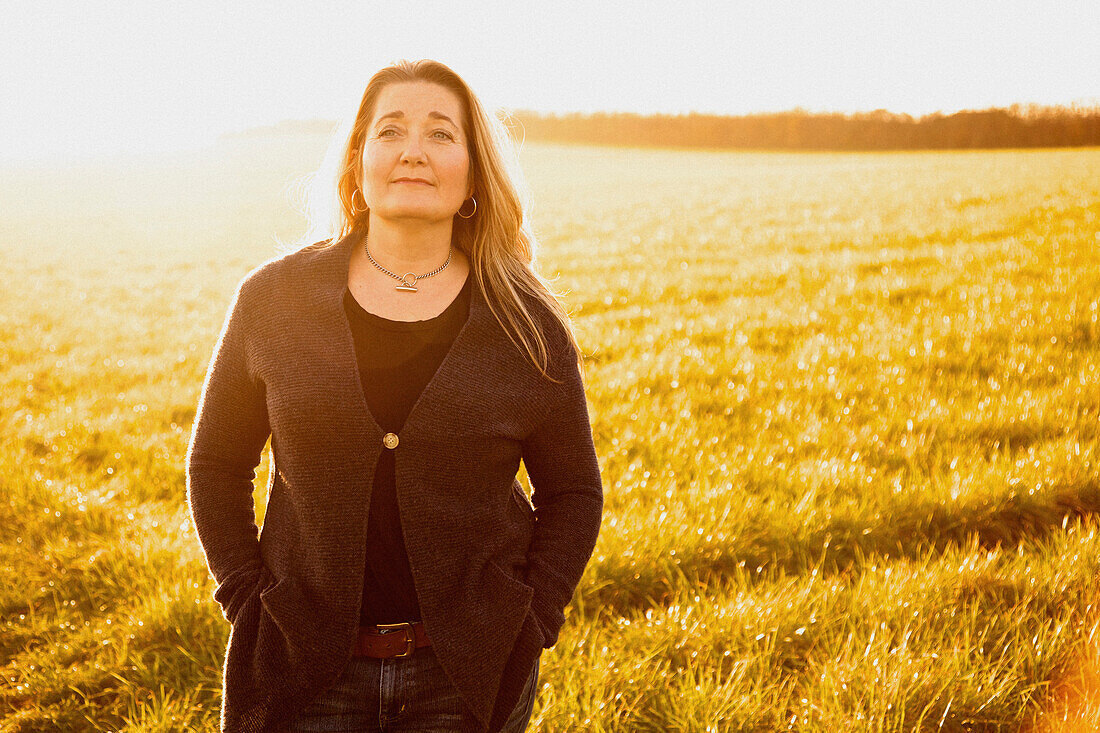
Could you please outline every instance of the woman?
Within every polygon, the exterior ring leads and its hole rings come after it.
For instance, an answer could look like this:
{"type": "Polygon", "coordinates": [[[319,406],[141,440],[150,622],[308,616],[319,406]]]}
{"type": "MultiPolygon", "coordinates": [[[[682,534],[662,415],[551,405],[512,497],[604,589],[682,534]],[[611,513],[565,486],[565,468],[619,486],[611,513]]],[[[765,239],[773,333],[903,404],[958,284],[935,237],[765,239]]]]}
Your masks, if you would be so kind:
{"type": "Polygon", "coordinates": [[[579,353],[566,314],[532,266],[532,246],[516,192],[502,164],[501,134],[464,82],[442,63],[422,61],[383,68],[368,83],[346,146],[337,184],[339,214],[334,237],[258,267],[238,287],[208,372],[188,454],[188,495],[193,518],[231,630],[225,658],[222,731],[315,730],[524,730],[531,713],[541,650],[555,644],[567,605],[597,540],[603,495],[579,367],[579,353]],[[256,532],[251,480],[270,434],[273,463],[264,528],[256,532]],[[522,459],[534,489],[530,504],[515,477],[522,459]]]}

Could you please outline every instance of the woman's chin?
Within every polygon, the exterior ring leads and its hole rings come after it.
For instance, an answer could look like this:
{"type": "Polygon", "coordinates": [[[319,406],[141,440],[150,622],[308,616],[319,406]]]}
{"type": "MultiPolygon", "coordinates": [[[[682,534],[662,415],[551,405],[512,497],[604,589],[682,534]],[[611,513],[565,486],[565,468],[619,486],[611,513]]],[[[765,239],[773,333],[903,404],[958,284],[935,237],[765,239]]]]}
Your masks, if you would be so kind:
{"type": "Polygon", "coordinates": [[[403,206],[383,210],[375,209],[371,213],[378,218],[395,224],[412,225],[427,225],[452,220],[455,215],[455,211],[437,207],[409,206],[403,206]]]}

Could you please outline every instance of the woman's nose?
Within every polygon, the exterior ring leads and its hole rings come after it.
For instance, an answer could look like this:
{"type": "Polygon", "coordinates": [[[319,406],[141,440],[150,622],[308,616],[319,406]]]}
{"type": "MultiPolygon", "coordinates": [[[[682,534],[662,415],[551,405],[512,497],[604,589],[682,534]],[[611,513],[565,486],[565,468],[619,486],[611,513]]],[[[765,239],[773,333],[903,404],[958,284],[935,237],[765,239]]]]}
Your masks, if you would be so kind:
{"type": "Polygon", "coordinates": [[[402,152],[402,162],[415,162],[424,160],[423,150],[418,136],[414,135],[407,136],[407,141],[402,152]]]}

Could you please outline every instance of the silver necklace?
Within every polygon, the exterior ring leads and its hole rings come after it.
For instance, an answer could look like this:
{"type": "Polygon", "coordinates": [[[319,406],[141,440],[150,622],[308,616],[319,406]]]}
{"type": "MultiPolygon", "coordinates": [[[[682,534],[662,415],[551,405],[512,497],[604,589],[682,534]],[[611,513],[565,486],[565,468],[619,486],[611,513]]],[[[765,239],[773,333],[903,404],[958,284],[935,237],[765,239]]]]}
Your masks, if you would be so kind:
{"type": "Polygon", "coordinates": [[[449,264],[451,260],[453,248],[449,247],[447,259],[443,265],[431,272],[419,275],[409,272],[403,275],[399,275],[385,268],[376,261],[374,259],[370,253],[366,237],[364,237],[364,249],[369,260],[375,267],[384,273],[400,282],[395,286],[396,290],[408,292],[417,292],[418,289],[415,284],[418,280],[431,277],[443,271],[449,264]]]}

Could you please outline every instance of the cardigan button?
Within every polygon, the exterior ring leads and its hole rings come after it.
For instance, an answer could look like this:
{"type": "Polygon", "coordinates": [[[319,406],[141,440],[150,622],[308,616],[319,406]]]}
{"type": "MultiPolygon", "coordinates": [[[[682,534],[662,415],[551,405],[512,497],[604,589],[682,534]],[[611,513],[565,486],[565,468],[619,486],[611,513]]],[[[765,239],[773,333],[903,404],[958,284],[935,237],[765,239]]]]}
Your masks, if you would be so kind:
{"type": "Polygon", "coordinates": [[[390,432],[383,435],[383,443],[386,448],[390,449],[394,449],[398,446],[399,440],[398,436],[394,433],[390,432]]]}

